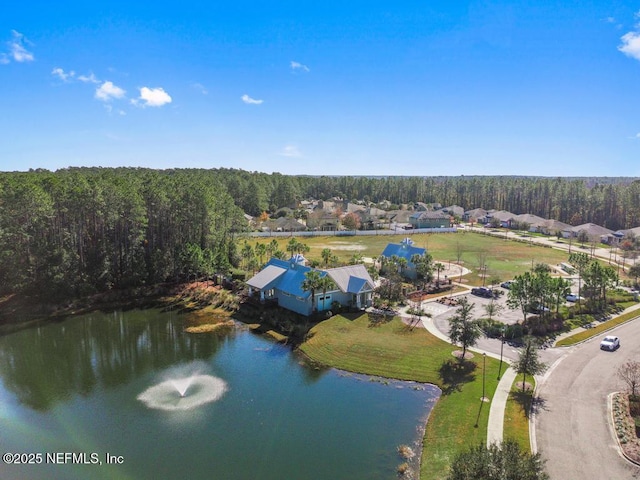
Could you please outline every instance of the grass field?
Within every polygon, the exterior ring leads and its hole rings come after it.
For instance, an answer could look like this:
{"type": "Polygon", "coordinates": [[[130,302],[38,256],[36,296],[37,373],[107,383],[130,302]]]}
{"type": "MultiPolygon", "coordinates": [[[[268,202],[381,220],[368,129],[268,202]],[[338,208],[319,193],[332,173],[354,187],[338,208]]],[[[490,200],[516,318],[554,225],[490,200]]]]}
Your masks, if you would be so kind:
{"type": "MultiPolygon", "coordinates": [[[[456,263],[459,257],[463,265],[473,272],[464,278],[471,285],[481,285],[482,279],[478,272],[478,266],[484,262],[487,266],[487,279],[496,278],[507,280],[530,269],[533,263],[541,263],[556,264],[567,261],[568,256],[566,252],[525,242],[517,242],[471,232],[461,232],[456,233],[414,234],[410,236],[416,246],[426,248],[436,261],[456,263]]],[[[388,243],[399,243],[407,234],[401,235],[296,237],[311,248],[305,256],[310,260],[317,260],[322,264],[321,250],[328,248],[342,262],[348,262],[355,252],[367,257],[378,257],[388,243]]],[[[245,240],[251,245],[258,243],[269,243],[273,238],[258,239],[249,237],[245,240]]],[[[286,245],[291,238],[274,238],[278,241],[280,250],[286,251],[286,245]]]]}
{"type": "Polygon", "coordinates": [[[518,375],[513,384],[507,402],[505,410],[503,438],[515,440],[520,446],[523,451],[530,452],[529,417],[533,396],[532,392],[535,387],[535,380],[533,377],[526,379],[532,386],[532,390],[528,390],[523,393],[521,389],[516,386],[517,382],[521,380],[521,375],[518,375]]]}
{"type": "MultiPolygon", "coordinates": [[[[481,356],[476,355],[469,363],[474,368],[456,369],[457,361],[451,353],[457,348],[436,338],[423,329],[411,330],[397,318],[385,323],[373,325],[366,313],[355,316],[336,316],[319,324],[311,330],[309,339],[299,348],[308,358],[320,364],[360,373],[435,384],[444,391],[431,413],[425,432],[420,479],[438,479],[443,478],[452,459],[458,451],[472,445],[486,442],[488,418],[490,403],[481,401],[483,376],[481,356]]],[[[491,399],[497,386],[498,360],[486,357],[485,394],[491,399]]]]}

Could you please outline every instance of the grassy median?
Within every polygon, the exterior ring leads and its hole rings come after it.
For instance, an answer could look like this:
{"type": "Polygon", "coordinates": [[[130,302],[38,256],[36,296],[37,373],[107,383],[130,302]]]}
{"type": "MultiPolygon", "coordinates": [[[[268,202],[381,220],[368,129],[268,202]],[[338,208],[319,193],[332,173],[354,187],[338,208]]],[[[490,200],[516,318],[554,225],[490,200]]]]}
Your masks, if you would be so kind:
{"type": "MultiPolygon", "coordinates": [[[[311,330],[308,340],[299,347],[311,360],[320,364],[354,372],[435,384],[444,391],[431,413],[425,432],[421,464],[421,480],[441,479],[445,477],[449,465],[455,454],[468,446],[486,442],[488,418],[490,403],[481,401],[483,390],[483,357],[477,354],[462,367],[452,353],[457,348],[436,338],[421,328],[412,329],[396,318],[389,321],[376,322],[366,314],[352,316],[336,316],[319,324],[311,330]]],[[[485,376],[485,395],[491,399],[497,386],[498,361],[487,356],[485,376]]]]}
{"type": "Polygon", "coordinates": [[[524,392],[516,385],[521,382],[522,376],[518,375],[513,384],[508,398],[505,410],[503,438],[514,440],[518,443],[523,451],[531,452],[529,429],[529,420],[533,399],[533,392],[535,389],[535,380],[532,376],[527,379],[527,383],[531,384],[531,389],[524,392]]]}
{"type": "Polygon", "coordinates": [[[582,331],[558,341],[555,346],[559,347],[562,346],[568,346],[573,345],[598,335],[614,327],[632,320],[640,316],[638,309],[615,317],[610,320],[603,322],[592,328],[582,331]]]}

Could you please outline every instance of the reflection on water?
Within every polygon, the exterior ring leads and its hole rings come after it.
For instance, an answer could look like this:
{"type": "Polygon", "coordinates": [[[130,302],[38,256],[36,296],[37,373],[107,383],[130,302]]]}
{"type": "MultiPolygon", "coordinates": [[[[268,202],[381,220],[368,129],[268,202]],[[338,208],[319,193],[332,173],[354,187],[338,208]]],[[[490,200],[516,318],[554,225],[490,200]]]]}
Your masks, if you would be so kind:
{"type": "Polygon", "coordinates": [[[438,395],[437,389],[409,383],[376,381],[369,377],[304,367],[288,348],[244,331],[191,335],[183,332],[181,318],[170,312],[148,310],[109,314],[98,313],[0,337],[0,450],[7,452],[77,452],[122,455],[126,462],[120,465],[0,465],[1,479],[150,479],[165,478],[213,479],[310,480],[343,479],[381,480],[395,478],[397,465],[404,461],[397,456],[397,445],[406,444],[419,451],[422,437],[419,430],[438,395]],[[152,408],[138,398],[146,399],[172,408],[152,408]]]}
{"type": "Polygon", "coordinates": [[[46,410],[59,401],[67,399],[76,394],[85,395],[90,394],[96,386],[117,386],[145,373],[165,368],[176,363],[211,358],[228,336],[204,335],[197,338],[183,333],[182,322],[176,320],[174,313],[166,313],[149,323],[149,311],[130,311],[108,314],[96,313],[54,324],[23,331],[0,339],[0,373],[5,387],[15,393],[21,403],[38,410],[46,410]]]}

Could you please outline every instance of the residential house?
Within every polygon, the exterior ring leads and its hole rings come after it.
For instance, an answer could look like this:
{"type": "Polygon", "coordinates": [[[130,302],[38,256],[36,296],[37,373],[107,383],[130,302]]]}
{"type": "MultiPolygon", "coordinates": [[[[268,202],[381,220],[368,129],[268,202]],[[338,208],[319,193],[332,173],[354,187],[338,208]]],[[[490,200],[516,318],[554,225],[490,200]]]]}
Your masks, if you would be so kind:
{"type": "Polygon", "coordinates": [[[605,240],[606,241],[607,237],[613,233],[613,231],[604,227],[591,223],[586,223],[581,225],[573,227],[572,230],[575,237],[580,237],[584,233],[588,237],[590,242],[601,241],[605,240]]]}
{"type": "Polygon", "coordinates": [[[415,228],[447,228],[451,227],[451,216],[441,211],[419,211],[409,216],[409,223],[415,228]]]}
{"type": "Polygon", "coordinates": [[[281,217],[276,219],[271,219],[263,223],[262,227],[263,231],[284,232],[294,232],[303,231],[307,229],[307,228],[304,224],[293,218],[287,217],[281,217]]]}
{"type": "Polygon", "coordinates": [[[500,222],[500,226],[506,228],[510,228],[512,222],[515,215],[510,212],[502,210],[498,211],[494,210],[490,210],[487,214],[483,223],[491,223],[495,218],[500,222]]]}
{"type": "Polygon", "coordinates": [[[522,226],[526,225],[528,231],[534,232],[538,232],[542,226],[544,226],[547,220],[539,216],[527,213],[513,216],[511,223],[512,227],[516,226],[522,230],[522,226]]]}
{"type": "Polygon", "coordinates": [[[426,249],[424,248],[413,246],[413,240],[406,238],[398,244],[389,243],[385,248],[381,255],[383,257],[390,259],[395,256],[400,258],[404,258],[407,262],[407,266],[403,269],[402,274],[408,278],[415,279],[417,278],[417,273],[415,264],[411,260],[414,255],[422,255],[426,254],[426,249]]]}
{"type": "Polygon", "coordinates": [[[471,210],[465,211],[463,216],[463,220],[472,223],[484,223],[488,212],[484,209],[480,208],[476,208],[471,210]]]}
{"type": "Polygon", "coordinates": [[[563,222],[553,219],[545,220],[544,224],[539,227],[539,232],[548,235],[557,235],[560,231],[560,235],[564,238],[569,238],[573,236],[572,226],[563,222]]]}
{"type": "Polygon", "coordinates": [[[448,207],[443,207],[441,210],[442,212],[451,216],[454,217],[462,218],[465,212],[463,207],[457,205],[453,205],[448,207]]]}
{"type": "Polygon", "coordinates": [[[247,282],[250,296],[256,297],[261,301],[275,301],[281,307],[295,312],[305,316],[311,316],[314,303],[317,311],[329,310],[333,302],[337,302],[344,306],[359,309],[371,306],[374,287],[374,283],[364,265],[356,265],[323,270],[318,269],[322,277],[329,276],[335,284],[334,288],[325,292],[319,290],[314,292],[314,299],[312,303],[311,292],[303,290],[302,285],[306,278],[306,273],[313,269],[305,265],[306,261],[302,255],[296,255],[288,261],[272,258],[265,267],[247,282]]]}

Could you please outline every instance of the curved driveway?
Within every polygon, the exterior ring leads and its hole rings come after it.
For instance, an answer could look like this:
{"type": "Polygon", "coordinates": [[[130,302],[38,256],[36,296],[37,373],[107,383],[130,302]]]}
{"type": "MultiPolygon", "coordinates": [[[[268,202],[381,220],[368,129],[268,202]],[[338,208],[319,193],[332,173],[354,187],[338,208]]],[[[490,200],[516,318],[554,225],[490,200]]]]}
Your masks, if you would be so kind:
{"type": "Polygon", "coordinates": [[[571,348],[569,354],[558,363],[538,385],[538,396],[540,401],[535,418],[535,432],[538,450],[547,461],[546,468],[552,480],[586,479],[593,480],[611,480],[640,479],[640,467],[632,465],[619,455],[608,416],[607,396],[612,392],[625,389],[624,383],[616,377],[617,367],[629,359],[640,359],[640,321],[636,320],[616,329],[613,333],[621,338],[621,347],[614,353],[599,350],[599,342],[605,335],[600,335],[585,343],[571,348]]]}

